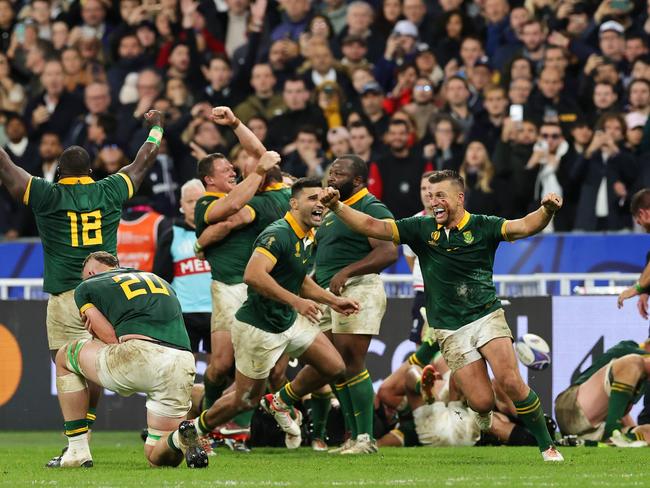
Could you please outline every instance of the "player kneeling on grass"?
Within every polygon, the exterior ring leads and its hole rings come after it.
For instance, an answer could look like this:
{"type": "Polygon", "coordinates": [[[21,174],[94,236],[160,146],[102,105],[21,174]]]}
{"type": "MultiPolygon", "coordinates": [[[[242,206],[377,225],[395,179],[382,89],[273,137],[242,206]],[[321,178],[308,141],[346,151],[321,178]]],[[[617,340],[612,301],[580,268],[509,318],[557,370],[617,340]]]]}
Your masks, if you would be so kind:
{"type": "Polygon", "coordinates": [[[573,381],[570,387],[558,395],[555,401],[555,409],[557,422],[563,435],[575,435],[579,439],[589,441],[604,441],[619,447],[646,447],[650,438],[650,425],[634,426],[634,422],[627,414],[632,406],[643,396],[650,371],[650,357],[645,344],[643,349],[633,340],[619,342],[594,361],[592,365],[573,381]]]}
{"type": "Polygon", "coordinates": [[[195,375],[195,365],[179,302],[171,286],[154,274],[119,267],[118,259],[105,251],[91,253],[84,262],[82,274],[83,282],[75,289],[75,301],[90,333],[98,340],[84,339],[70,342],[59,350],[56,356],[56,381],[59,400],[64,419],[65,431],[69,443],[68,448],[54,467],[91,467],[93,462],[88,443],[88,428],[85,416],[88,408],[87,379],[124,397],[138,392],[146,394],[148,436],[145,445],[145,456],[152,466],[176,466],[185,458],[189,467],[206,467],[208,463],[207,455],[200,445],[193,423],[185,420],[191,405],[190,397],[195,375]]]}
{"type": "Polygon", "coordinates": [[[270,371],[283,354],[298,358],[306,365],[287,387],[296,397],[301,397],[343,376],[345,368],[343,360],[332,344],[314,324],[318,324],[321,314],[318,302],[329,306],[339,313],[346,315],[358,312],[359,306],[356,301],[335,295],[318,286],[307,274],[309,267],[308,241],[310,228],[320,225],[324,208],[319,199],[322,184],[318,178],[304,178],[297,181],[292,188],[289,212],[284,217],[268,226],[258,237],[253,247],[254,251],[245,269],[244,280],[248,286],[247,299],[237,312],[231,331],[236,365],[235,390],[222,396],[193,422],[201,434],[207,434],[215,427],[227,421],[239,413],[256,407],[261,398],[263,408],[273,416],[283,430],[300,444],[300,423],[294,419],[295,411],[280,399],[271,395],[262,398],[270,371]]]}

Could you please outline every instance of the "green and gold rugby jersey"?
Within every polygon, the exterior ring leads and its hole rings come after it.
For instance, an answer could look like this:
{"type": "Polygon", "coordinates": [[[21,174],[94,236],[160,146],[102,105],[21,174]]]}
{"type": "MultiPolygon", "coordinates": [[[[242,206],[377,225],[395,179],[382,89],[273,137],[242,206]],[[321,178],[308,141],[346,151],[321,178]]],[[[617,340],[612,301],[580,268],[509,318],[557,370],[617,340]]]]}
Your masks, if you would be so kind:
{"type": "MultiPolygon", "coordinates": [[[[229,285],[242,283],[244,270],[252,252],[254,242],[261,231],[272,222],[281,218],[289,207],[290,190],[282,185],[274,185],[265,188],[262,192],[254,196],[245,207],[251,214],[253,219],[252,223],[240,229],[235,230],[224,239],[205,248],[205,256],[211,267],[212,279],[229,285]]],[[[226,193],[208,193],[198,200],[195,209],[195,222],[197,238],[209,225],[206,220],[210,207],[220,198],[226,197],[226,193]]]]}
{"type": "MultiPolygon", "coordinates": [[[[284,218],[269,225],[259,236],[255,242],[254,250],[263,254],[273,261],[274,266],[270,273],[271,277],[281,286],[292,293],[299,295],[304,280],[310,266],[309,261],[308,232],[304,230],[288,211],[284,218]]],[[[275,333],[280,333],[290,328],[296,319],[297,313],[293,308],[288,305],[263,296],[249,286],[247,299],[235,315],[238,320],[268,332],[275,333]]]]}
{"type": "Polygon", "coordinates": [[[605,351],[602,355],[595,359],[590,367],[583,372],[573,381],[572,385],[580,385],[584,383],[603,367],[607,365],[611,360],[623,357],[629,354],[637,354],[646,357],[650,355],[646,350],[640,348],[639,344],[637,342],[630,340],[626,340],[618,343],[614,346],[605,351]]]}
{"type": "MultiPolygon", "coordinates": [[[[344,224],[334,212],[328,212],[316,233],[315,262],[315,280],[322,288],[328,288],[332,277],[339,271],[345,267],[364,258],[372,249],[366,236],[353,232],[348,226],[344,224]]],[[[364,188],[343,202],[356,210],[378,219],[394,219],[393,215],[383,203],[377,199],[364,188]]]]}
{"type": "Polygon", "coordinates": [[[393,234],[395,244],[408,244],[418,257],[423,276],[426,296],[427,320],[432,327],[439,329],[456,330],[502,307],[492,279],[495,252],[499,243],[503,240],[508,240],[505,231],[505,219],[493,216],[473,215],[466,211],[457,228],[449,229],[449,236],[442,225],[438,225],[433,216],[417,216],[403,219],[393,222],[393,234]]]}
{"type": "Polygon", "coordinates": [[[93,276],[83,281],[75,290],[75,302],[81,313],[93,307],[99,310],[113,326],[118,338],[128,334],[141,334],[186,350],[191,350],[190,342],[183,320],[181,306],[173,289],[166,281],[154,274],[129,268],[116,268],[93,276]]]}
{"type": "Polygon", "coordinates": [[[30,179],[22,201],[31,208],[35,217],[44,252],[44,291],[53,294],[58,294],[73,289],[80,283],[83,261],[91,252],[104,251],[116,255],[117,233],[123,202],[133,195],[133,185],[129,177],[124,173],[118,173],[96,182],[91,177],[64,177],[55,184],[34,176],[30,179]]]}

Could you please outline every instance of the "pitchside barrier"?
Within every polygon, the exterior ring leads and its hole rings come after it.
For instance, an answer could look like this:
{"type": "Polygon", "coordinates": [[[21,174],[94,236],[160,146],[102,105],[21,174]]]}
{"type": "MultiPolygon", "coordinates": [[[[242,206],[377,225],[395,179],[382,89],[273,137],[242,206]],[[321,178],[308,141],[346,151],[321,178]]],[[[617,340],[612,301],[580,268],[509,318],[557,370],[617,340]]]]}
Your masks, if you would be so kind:
{"type": "MultiPolygon", "coordinates": [[[[551,412],[553,398],[568,386],[572,377],[589,366],[595,357],[621,340],[630,339],[641,341],[647,337],[648,323],[639,317],[634,300],[630,300],[622,310],[616,309],[616,296],[556,296],[511,298],[504,301],[507,319],[515,337],[530,332],[545,338],[552,347],[552,365],[544,371],[534,371],[521,367],[522,375],[539,394],[546,412],[551,412]]],[[[0,429],[61,429],[62,421],[56,397],[55,378],[47,347],[45,328],[46,302],[28,300],[0,301],[0,429]]],[[[390,373],[396,369],[416,347],[407,339],[411,325],[411,298],[395,298],[389,300],[380,335],[371,342],[367,363],[376,389],[390,373]]],[[[144,397],[138,394],[125,399],[106,391],[99,407],[96,427],[100,429],[138,429],[145,425],[144,397]]],[[[203,373],[205,362],[199,361],[198,372],[203,373]]]]}

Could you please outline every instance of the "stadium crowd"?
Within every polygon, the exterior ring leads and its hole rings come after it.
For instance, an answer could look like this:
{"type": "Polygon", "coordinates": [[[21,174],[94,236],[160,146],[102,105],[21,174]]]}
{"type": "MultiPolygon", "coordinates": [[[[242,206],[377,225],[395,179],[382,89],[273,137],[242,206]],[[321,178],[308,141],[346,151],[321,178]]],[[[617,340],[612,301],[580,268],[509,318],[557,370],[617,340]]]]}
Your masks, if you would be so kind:
{"type": "MultiPolygon", "coordinates": [[[[650,183],[647,153],[650,149],[650,57],[648,53],[650,3],[619,0],[588,2],[569,0],[481,0],[476,2],[457,0],[355,0],[255,0],[120,0],[0,0],[0,142],[12,159],[33,174],[54,180],[57,156],[70,144],[82,145],[91,155],[95,180],[112,174],[132,160],[147,131],[141,118],[150,108],[165,112],[165,138],[153,170],[127,212],[146,213],[151,208],[161,215],[177,216],[181,185],[196,176],[196,160],[213,151],[224,152],[240,168],[251,155],[237,145],[233,134],[208,119],[212,106],[227,105],[266,145],[282,154],[282,171],[294,177],[323,175],[334,157],[353,151],[370,164],[369,188],[399,219],[420,211],[419,188],[421,175],[429,170],[456,169],[465,179],[468,211],[516,218],[539,206],[540,196],[552,191],[564,197],[564,209],[548,230],[619,230],[633,227],[628,205],[631,194],[650,183]]],[[[0,199],[0,232],[6,239],[37,235],[32,215],[22,204],[12,201],[3,187],[0,199]]]]}

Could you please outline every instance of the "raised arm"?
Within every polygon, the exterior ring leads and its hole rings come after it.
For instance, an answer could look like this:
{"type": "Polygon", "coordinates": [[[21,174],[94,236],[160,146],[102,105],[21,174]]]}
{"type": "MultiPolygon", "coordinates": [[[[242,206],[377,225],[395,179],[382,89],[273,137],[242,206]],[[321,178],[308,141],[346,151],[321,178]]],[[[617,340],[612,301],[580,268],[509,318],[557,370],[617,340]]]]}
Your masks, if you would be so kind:
{"type": "Polygon", "coordinates": [[[355,232],[377,240],[390,241],[394,240],[394,223],[390,221],[382,220],[374,218],[362,212],[355,210],[339,201],[340,196],[339,191],[331,187],[321,190],[320,199],[323,204],[328,207],[351,229],[355,232]]]}
{"type": "Polygon", "coordinates": [[[216,124],[224,126],[229,126],[234,132],[237,137],[240,144],[246,151],[258,159],[266,152],[266,148],[250,129],[237,118],[229,107],[220,106],[212,109],[212,119],[216,124]]]}
{"type": "Polygon", "coordinates": [[[115,331],[112,325],[99,309],[93,306],[81,312],[82,317],[85,321],[86,329],[93,335],[106,344],[117,344],[119,341],[115,333],[115,331]]]}
{"type": "Polygon", "coordinates": [[[388,266],[396,262],[398,258],[397,246],[390,242],[369,238],[369,242],[372,249],[365,257],[360,260],[350,264],[342,269],[333,276],[329,287],[332,293],[336,295],[340,295],[348,279],[352,277],[368,274],[380,272],[388,266]]]}
{"type": "MultiPolygon", "coordinates": [[[[648,262],[645,267],[640,276],[637,282],[632,286],[626,289],[619,295],[618,300],[618,308],[622,308],[624,301],[635,296],[647,293],[650,289],[650,262],[648,262]]],[[[640,311],[642,316],[645,314],[640,309],[640,311]]]]}
{"type": "Polygon", "coordinates": [[[7,153],[0,146],[0,183],[4,184],[13,198],[19,201],[22,201],[31,178],[30,174],[22,168],[18,166],[12,161],[7,153]]]}
{"type": "Polygon", "coordinates": [[[543,197],[540,208],[530,213],[523,218],[509,221],[506,222],[505,231],[507,238],[511,241],[528,237],[538,233],[548,225],[554,214],[562,207],[562,197],[554,193],[549,193],[543,197]]]}
{"type": "Polygon", "coordinates": [[[223,198],[213,201],[205,215],[206,223],[213,224],[221,221],[240,211],[252,198],[255,194],[263,181],[268,170],[280,163],[280,156],[277,152],[267,151],[261,157],[254,172],[250,174],[223,198]]]}
{"type": "Polygon", "coordinates": [[[303,298],[294,294],[280,286],[270,274],[275,265],[275,261],[265,253],[255,250],[248,263],[244,275],[244,282],[251,287],[257,292],[276,301],[289,305],[299,313],[307,318],[313,323],[319,323],[321,311],[317,303],[311,300],[303,298]]]}
{"type": "Polygon", "coordinates": [[[201,252],[205,248],[224,239],[233,231],[249,224],[253,222],[253,216],[249,210],[245,208],[239,211],[225,220],[215,224],[209,225],[200,235],[195,244],[195,253],[201,252]]]}
{"type": "Polygon", "coordinates": [[[163,134],[162,124],[163,118],[161,112],[154,110],[150,110],[144,115],[145,119],[152,128],[147,139],[138,152],[134,161],[119,171],[128,175],[133,185],[133,193],[136,193],[144,178],[155,162],[159,149],[163,134]]]}

